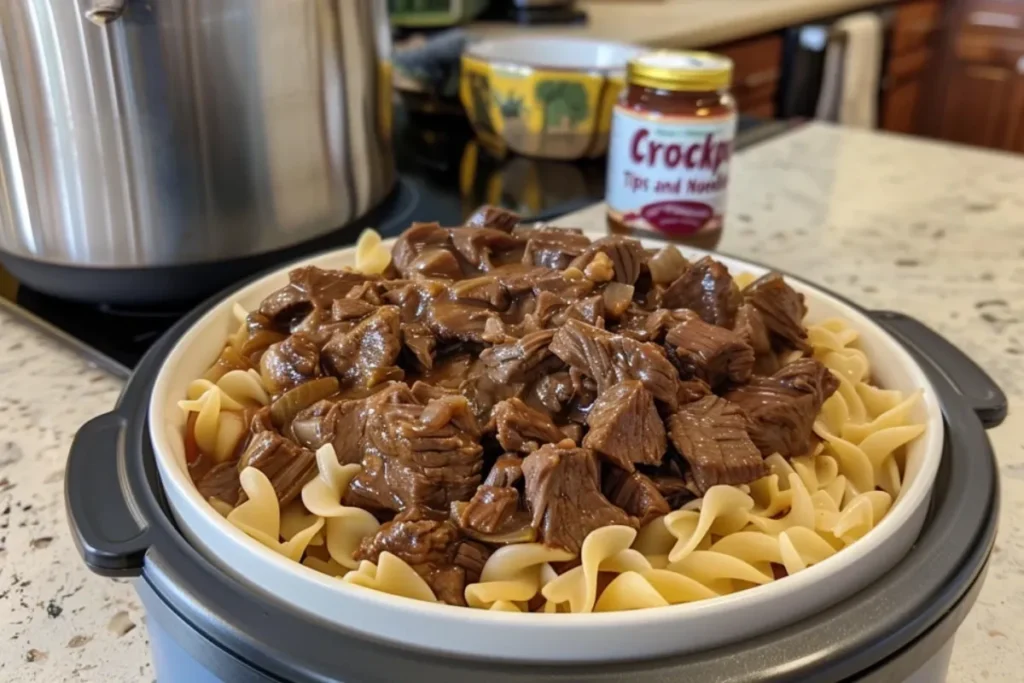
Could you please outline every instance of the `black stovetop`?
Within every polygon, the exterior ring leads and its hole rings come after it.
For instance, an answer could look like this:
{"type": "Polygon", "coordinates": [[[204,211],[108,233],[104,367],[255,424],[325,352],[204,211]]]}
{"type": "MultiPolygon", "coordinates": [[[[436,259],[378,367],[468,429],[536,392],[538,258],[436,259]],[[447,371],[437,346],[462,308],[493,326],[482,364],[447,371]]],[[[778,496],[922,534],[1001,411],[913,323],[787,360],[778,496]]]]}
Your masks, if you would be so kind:
{"type": "MultiPolygon", "coordinates": [[[[605,161],[565,162],[494,156],[477,143],[464,117],[411,112],[400,108],[396,116],[395,149],[400,181],[387,202],[384,219],[375,227],[385,236],[396,236],[412,221],[434,221],[456,226],[480,204],[502,205],[534,220],[550,220],[604,199],[605,161]]],[[[27,288],[0,266],[0,306],[69,345],[96,364],[117,375],[127,377],[149,347],[198,302],[161,307],[136,308],[101,304],[88,304],[61,299],[27,288]]],[[[793,124],[741,117],[737,149],[747,147],[792,128],[793,124]]],[[[350,227],[335,234],[334,239],[318,240],[316,249],[351,244],[357,232],[350,227]]]]}

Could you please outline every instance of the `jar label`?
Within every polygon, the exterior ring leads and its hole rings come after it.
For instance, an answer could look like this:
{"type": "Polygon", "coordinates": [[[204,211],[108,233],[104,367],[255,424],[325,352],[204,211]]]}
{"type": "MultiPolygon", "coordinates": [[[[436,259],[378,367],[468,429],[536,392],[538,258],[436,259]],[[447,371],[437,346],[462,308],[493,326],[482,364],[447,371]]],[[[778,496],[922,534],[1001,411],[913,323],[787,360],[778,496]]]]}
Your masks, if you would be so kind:
{"type": "Polygon", "coordinates": [[[610,217],[629,228],[683,235],[720,228],[725,208],[726,190],[737,121],[734,113],[718,117],[643,116],[618,105],[614,109],[609,151],[606,200],[610,217]]]}

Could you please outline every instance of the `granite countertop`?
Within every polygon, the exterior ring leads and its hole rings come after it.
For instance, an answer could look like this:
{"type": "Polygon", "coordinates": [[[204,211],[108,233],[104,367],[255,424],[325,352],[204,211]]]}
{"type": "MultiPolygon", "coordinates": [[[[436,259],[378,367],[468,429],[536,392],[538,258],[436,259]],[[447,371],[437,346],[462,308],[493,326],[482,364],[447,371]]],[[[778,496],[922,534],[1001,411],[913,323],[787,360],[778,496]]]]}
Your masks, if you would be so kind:
{"type": "Polygon", "coordinates": [[[509,23],[477,22],[468,28],[472,34],[482,37],[548,34],[607,40],[670,48],[693,48],[710,46],[773,31],[785,27],[824,19],[883,4],[890,0],[727,0],[597,0],[580,4],[589,16],[586,23],[574,26],[557,25],[521,27],[509,23]]]}
{"type": "MultiPolygon", "coordinates": [[[[881,134],[811,125],[741,153],[735,160],[730,213],[721,250],[765,262],[824,285],[868,307],[907,311],[948,337],[998,379],[1011,399],[1011,415],[1024,411],[1024,177],[1024,158],[881,134]]],[[[121,382],[91,367],[64,348],[0,310],[0,515],[0,680],[35,682],[152,680],[144,616],[129,583],[98,578],[84,568],[69,536],[64,515],[62,478],[65,457],[76,428],[89,418],[113,407],[121,382]]],[[[1019,681],[1024,658],[1016,631],[1024,602],[1024,426],[1014,418],[990,433],[1001,463],[1003,495],[999,536],[982,595],[958,634],[950,678],[953,682],[1019,681]]],[[[567,225],[602,225],[602,207],[592,208],[561,221],[567,225]]]]}

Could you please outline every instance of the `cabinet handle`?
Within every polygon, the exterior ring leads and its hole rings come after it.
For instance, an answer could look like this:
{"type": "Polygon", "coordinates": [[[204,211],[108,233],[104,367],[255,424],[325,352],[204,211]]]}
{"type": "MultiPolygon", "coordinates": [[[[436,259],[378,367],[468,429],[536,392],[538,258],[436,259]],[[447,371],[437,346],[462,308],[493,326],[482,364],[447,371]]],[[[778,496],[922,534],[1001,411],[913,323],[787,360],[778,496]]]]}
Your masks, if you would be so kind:
{"type": "Polygon", "coordinates": [[[979,11],[971,13],[968,18],[968,22],[976,26],[1011,29],[1019,29],[1022,25],[1021,17],[1011,14],[999,12],[979,11]]]}
{"type": "Polygon", "coordinates": [[[1024,75],[1024,54],[1017,59],[1016,65],[1016,70],[1018,74],[1024,75]]]}
{"type": "Polygon", "coordinates": [[[743,88],[753,89],[765,84],[773,82],[778,78],[778,74],[776,70],[773,69],[756,72],[748,75],[742,81],[743,88]]]}

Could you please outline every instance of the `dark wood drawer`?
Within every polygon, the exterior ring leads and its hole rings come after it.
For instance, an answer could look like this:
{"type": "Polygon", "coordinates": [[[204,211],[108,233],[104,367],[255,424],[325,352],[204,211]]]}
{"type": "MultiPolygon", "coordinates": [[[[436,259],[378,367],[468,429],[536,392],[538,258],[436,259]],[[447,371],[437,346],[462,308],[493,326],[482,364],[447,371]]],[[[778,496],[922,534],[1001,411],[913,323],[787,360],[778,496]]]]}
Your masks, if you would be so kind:
{"type": "Polygon", "coordinates": [[[715,47],[713,51],[727,56],[733,60],[734,64],[733,92],[739,102],[749,98],[752,94],[763,98],[763,92],[767,89],[773,98],[781,73],[782,39],[780,35],[768,35],[715,47]]]}
{"type": "Polygon", "coordinates": [[[1019,0],[965,0],[961,13],[961,21],[958,28],[965,30],[975,30],[980,29],[1000,33],[1014,33],[1024,31],[1024,3],[1019,0]]]}
{"type": "Polygon", "coordinates": [[[908,53],[892,56],[888,62],[887,86],[893,86],[911,80],[920,78],[933,59],[934,53],[932,49],[926,47],[908,53]]]}
{"type": "Polygon", "coordinates": [[[749,102],[744,105],[740,105],[740,112],[744,115],[764,119],[774,119],[776,112],[776,105],[774,99],[762,100],[749,102]]]}
{"type": "Polygon", "coordinates": [[[955,40],[955,55],[958,60],[969,63],[1000,67],[1024,73],[1024,30],[1017,32],[1007,32],[989,29],[963,30],[955,40]]]}
{"type": "Polygon", "coordinates": [[[896,56],[915,51],[930,45],[934,36],[938,35],[941,28],[942,18],[942,4],[940,0],[913,0],[897,6],[892,26],[891,42],[891,53],[896,56]]]}

